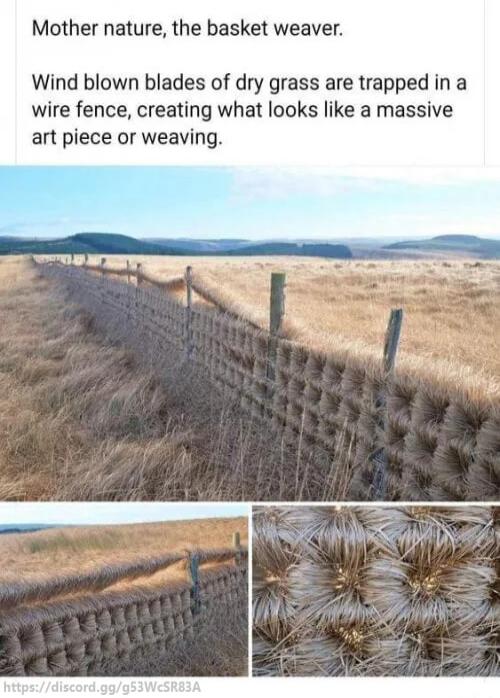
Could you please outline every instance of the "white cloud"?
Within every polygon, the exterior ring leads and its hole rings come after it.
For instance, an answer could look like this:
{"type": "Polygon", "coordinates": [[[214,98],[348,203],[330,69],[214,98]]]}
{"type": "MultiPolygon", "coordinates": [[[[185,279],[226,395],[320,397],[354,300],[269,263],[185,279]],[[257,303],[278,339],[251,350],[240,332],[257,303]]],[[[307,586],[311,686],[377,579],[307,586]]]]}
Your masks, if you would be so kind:
{"type": "Polygon", "coordinates": [[[257,199],[269,199],[284,198],[297,195],[335,196],[350,191],[382,190],[388,183],[404,185],[443,187],[466,187],[476,184],[494,183],[500,185],[500,168],[450,168],[446,169],[434,168],[370,168],[232,168],[233,182],[233,195],[238,198],[257,199]]]}

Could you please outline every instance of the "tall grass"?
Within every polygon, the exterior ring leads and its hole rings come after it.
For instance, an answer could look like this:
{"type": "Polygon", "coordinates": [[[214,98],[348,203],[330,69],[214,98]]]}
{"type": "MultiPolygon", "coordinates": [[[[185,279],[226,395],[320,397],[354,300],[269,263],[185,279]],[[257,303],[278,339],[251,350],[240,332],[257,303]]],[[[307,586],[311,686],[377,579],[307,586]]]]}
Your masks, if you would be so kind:
{"type": "Polygon", "coordinates": [[[235,410],[233,404],[219,404],[203,378],[182,370],[161,379],[141,368],[131,352],[112,344],[93,330],[93,321],[76,306],[69,304],[58,286],[38,278],[24,260],[9,260],[0,264],[0,309],[3,321],[3,337],[0,341],[0,490],[1,499],[116,500],[232,500],[318,498],[325,489],[324,477],[306,462],[298,462],[272,435],[235,410]]]}
{"type": "Polygon", "coordinates": [[[0,537],[0,585],[22,578],[26,580],[92,569],[97,565],[124,564],[146,556],[157,557],[167,552],[183,552],[187,549],[219,549],[231,546],[233,532],[240,532],[242,545],[247,543],[247,521],[245,517],[230,517],[133,524],[81,526],[71,526],[71,521],[64,527],[19,534],[11,534],[0,537]]]}
{"type": "MultiPolygon", "coordinates": [[[[420,359],[426,370],[448,370],[497,379],[500,374],[500,356],[497,348],[500,344],[500,262],[462,259],[400,261],[347,261],[285,257],[238,257],[229,259],[213,257],[129,257],[132,262],[141,261],[146,272],[159,280],[178,277],[189,263],[204,283],[230,309],[243,315],[261,327],[267,327],[270,275],[271,271],[282,270],[288,274],[286,296],[287,316],[286,325],[289,335],[300,342],[326,351],[343,343],[352,345],[354,349],[380,356],[390,307],[402,307],[406,310],[400,353],[401,360],[414,363],[420,359]]],[[[125,266],[126,257],[117,255],[107,258],[107,266],[121,268],[125,266]]]]}
{"type": "Polygon", "coordinates": [[[47,555],[56,552],[73,553],[77,553],[85,551],[111,551],[122,538],[118,530],[107,529],[98,535],[86,534],[88,535],[72,536],[64,531],[59,531],[52,536],[44,537],[39,537],[31,539],[26,543],[25,548],[31,554],[38,554],[42,553],[47,555]]]}

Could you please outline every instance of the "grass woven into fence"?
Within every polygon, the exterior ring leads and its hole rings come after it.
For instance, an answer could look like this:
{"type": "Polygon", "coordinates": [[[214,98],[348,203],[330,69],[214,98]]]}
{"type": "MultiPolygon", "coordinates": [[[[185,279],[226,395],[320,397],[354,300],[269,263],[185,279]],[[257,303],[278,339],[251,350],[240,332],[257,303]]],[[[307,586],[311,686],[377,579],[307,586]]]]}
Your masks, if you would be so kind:
{"type": "Polygon", "coordinates": [[[310,452],[334,474],[337,499],[466,500],[495,499],[500,493],[500,406],[495,399],[477,395],[468,388],[430,376],[398,372],[393,378],[385,379],[380,365],[348,353],[322,354],[282,338],[278,339],[274,381],[267,378],[269,334],[240,319],[204,304],[194,305],[188,326],[186,309],[174,295],[153,286],[126,284],[119,278],[89,273],[86,269],[55,264],[38,265],[41,274],[64,281],[72,297],[92,315],[99,327],[134,349],[140,357],[161,374],[172,368],[173,362],[186,360],[188,345],[190,359],[223,394],[238,401],[250,415],[269,424],[284,442],[300,451],[310,452]],[[377,468],[374,456],[382,448],[385,460],[383,493],[377,483],[377,468]]]}
{"type": "MultiPolygon", "coordinates": [[[[182,649],[197,651],[197,641],[213,623],[222,626],[224,619],[246,617],[247,593],[247,555],[245,550],[232,551],[233,562],[219,563],[221,559],[230,559],[229,551],[199,551],[198,558],[204,553],[202,563],[212,563],[211,568],[200,567],[196,603],[194,603],[191,580],[133,586],[96,593],[88,591],[76,594],[74,587],[50,600],[20,603],[17,607],[0,608],[0,674],[22,676],[110,675],[132,673],[137,666],[156,666],[160,672],[171,654],[182,649]]],[[[153,568],[144,570],[144,574],[154,574],[153,568]]]]}
{"type": "Polygon", "coordinates": [[[0,610],[24,603],[49,600],[57,596],[72,594],[82,591],[100,591],[122,580],[128,581],[163,570],[185,558],[183,553],[170,553],[163,556],[155,557],[117,565],[108,565],[79,574],[69,574],[52,578],[42,579],[36,582],[30,581],[21,581],[0,587],[0,610]]]}
{"type": "Polygon", "coordinates": [[[319,507],[255,508],[253,523],[253,665],[255,675],[278,676],[496,676],[500,674],[500,510],[486,507],[346,507],[319,507]]]}

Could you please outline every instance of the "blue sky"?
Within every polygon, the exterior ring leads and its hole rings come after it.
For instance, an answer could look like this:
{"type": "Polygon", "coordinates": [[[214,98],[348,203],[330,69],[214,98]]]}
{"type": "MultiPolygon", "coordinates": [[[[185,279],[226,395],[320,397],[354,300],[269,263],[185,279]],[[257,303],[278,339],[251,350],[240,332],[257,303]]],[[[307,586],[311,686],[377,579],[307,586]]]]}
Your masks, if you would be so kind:
{"type": "Polygon", "coordinates": [[[214,504],[146,503],[135,502],[125,503],[68,503],[37,502],[33,503],[0,503],[0,526],[4,524],[63,524],[68,525],[85,524],[110,524],[160,521],[214,517],[247,516],[249,508],[246,504],[214,504]]]}
{"type": "Polygon", "coordinates": [[[404,170],[370,169],[359,170],[141,167],[0,167],[0,234],[30,236],[57,237],[84,231],[116,232],[141,237],[247,238],[252,239],[279,238],[288,239],[305,238],[340,239],[363,237],[429,237],[437,234],[460,233],[500,237],[500,170],[490,169],[433,170],[416,168],[404,170]]]}

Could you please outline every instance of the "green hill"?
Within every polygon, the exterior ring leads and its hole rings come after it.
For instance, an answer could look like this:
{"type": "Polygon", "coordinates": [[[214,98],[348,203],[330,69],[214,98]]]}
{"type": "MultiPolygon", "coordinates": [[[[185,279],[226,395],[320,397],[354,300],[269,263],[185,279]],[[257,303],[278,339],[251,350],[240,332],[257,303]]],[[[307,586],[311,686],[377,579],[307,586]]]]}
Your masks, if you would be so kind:
{"type": "Polygon", "coordinates": [[[183,251],[165,246],[142,241],[125,235],[102,233],[79,233],[62,239],[42,240],[15,238],[0,238],[0,254],[45,254],[50,255],[85,254],[119,254],[142,255],[158,255],[183,254],[183,251]]]}
{"type": "Polygon", "coordinates": [[[294,255],[348,259],[352,257],[351,249],[345,245],[322,243],[288,243],[276,242],[242,245],[240,241],[234,241],[234,247],[227,249],[207,249],[207,245],[177,246],[174,240],[170,245],[168,240],[162,243],[140,240],[126,235],[88,232],[76,234],[62,239],[42,240],[7,237],[0,237],[0,255],[15,254],[31,254],[58,255],[83,254],[175,255],[206,255],[210,256],[221,255],[294,255]]]}

